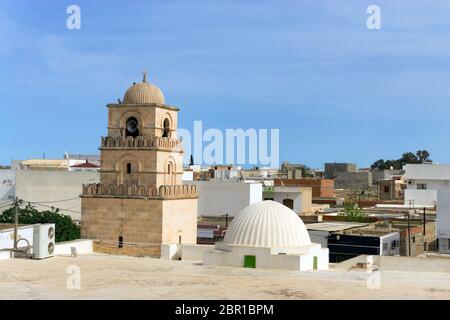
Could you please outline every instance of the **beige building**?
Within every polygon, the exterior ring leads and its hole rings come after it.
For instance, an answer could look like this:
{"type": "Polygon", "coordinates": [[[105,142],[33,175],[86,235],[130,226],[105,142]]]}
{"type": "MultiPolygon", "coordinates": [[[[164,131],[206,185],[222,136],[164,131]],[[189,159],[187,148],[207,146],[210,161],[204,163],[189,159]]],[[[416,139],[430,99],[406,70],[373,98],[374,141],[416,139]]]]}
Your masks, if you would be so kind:
{"type": "Polygon", "coordinates": [[[162,244],[178,243],[183,244],[195,244],[197,233],[197,197],[196,187],[182,184],[183,168],[182,164],[183,154],[182,142],[176,137],[178,107],[166,105],[161,89],[146,81],[145,74],[143,82],[132,85],[126,92],[122,101],[117,104],[108,104],[108,135],[101,139],[100,155],[101,159],[100,184],[83,185],[81,233],[83,238],[97,239],[97,249],[110,252],[129,254],[159,256],[162,244]]]}

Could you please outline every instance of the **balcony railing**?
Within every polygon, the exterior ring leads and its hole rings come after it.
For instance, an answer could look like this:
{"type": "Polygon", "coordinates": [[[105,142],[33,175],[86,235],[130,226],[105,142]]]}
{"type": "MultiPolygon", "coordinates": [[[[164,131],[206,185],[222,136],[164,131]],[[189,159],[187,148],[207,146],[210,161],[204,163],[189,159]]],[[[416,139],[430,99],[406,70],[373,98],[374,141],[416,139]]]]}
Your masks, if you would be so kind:
{"type": "Polygon", "coordinates": [[[101,183],[94,184],[83,184],[82,191],[82,196],[102,197],[100,196],[109,197],[118,197],[151,198],[166,198],[189,197],[197,197],[196,186],[194,185],[163,185],[158,188],[153,185],[149,186],[143,185],[127,185],[123,184],[117,185],[112,184],[110,185],[105,185],[101,183]]]}
{"type": "Polygon", "coordinates": [[[183,149],[182,145],[182,141],[178,139],[173,139],[162,137],[148,137],[140,136],[134,137],[130,136],[126,137],[115,137],[107,136],[101,138],[101,148],[116,148],[121,149],[125,148],[140,149],[160,149],[182,151],[183,149]]]}

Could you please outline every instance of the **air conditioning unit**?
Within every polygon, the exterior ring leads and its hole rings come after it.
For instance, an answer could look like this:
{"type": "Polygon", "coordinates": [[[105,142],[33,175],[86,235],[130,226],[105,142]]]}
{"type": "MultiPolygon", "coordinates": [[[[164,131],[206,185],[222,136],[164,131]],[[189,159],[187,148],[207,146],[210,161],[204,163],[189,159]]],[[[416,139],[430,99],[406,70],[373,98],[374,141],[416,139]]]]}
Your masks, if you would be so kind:
{"type": "Polygon", "coordinates": [[[55,224],[35,224],[33,227],[33,259],[42,259],[47,258],[53,256],[55,247],[55,224]]]}

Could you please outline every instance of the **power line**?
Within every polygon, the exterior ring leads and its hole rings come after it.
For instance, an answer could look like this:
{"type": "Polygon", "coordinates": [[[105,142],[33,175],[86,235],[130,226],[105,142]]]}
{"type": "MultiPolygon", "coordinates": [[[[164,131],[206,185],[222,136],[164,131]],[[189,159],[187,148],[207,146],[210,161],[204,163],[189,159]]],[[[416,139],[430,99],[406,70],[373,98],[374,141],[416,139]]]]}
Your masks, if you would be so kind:
{"type": "Polygon", "coordinates": [[[74,213],[78,213],[82,214],[80,213],[82,212],[73,210],[68,209],[60,208],[52,206],[45,205],[40,203],[35,202],[31,202],[31,203],[39,205],[43,207],[45,207],[53,209],[57,209],[61,211],[65,211],[74,213]]]}
{"type": "Polygon", "coordinates": [[[31,203],[56,203],[70,201],[74,200],[78,200],[81,198],[77,197],[76,198],[66,199],[61,200],[49,201],[44,201],[40,202],[28,201],[31,203]]]}
{"type": "Polygon", "coordinates": [[[8,201],[12,203],[9,203],[5,205],[0,206],[0,209],[8,207],[10,207],[15,203],[10,201],[12,200],[8,201]]]}
{"type": "Polygon", "coordinates": [[[33,204],[48,208],[53,209],[58,209],[60,211],[65,211],[75,213],[77,213],[82,214],[80,213],[82,212],[73,210],[61,208],[53,206],[50,206],[42,203],[48,203],[46,202],[35,202],[24,200],[23,201],[30,204],[33,204]]]}

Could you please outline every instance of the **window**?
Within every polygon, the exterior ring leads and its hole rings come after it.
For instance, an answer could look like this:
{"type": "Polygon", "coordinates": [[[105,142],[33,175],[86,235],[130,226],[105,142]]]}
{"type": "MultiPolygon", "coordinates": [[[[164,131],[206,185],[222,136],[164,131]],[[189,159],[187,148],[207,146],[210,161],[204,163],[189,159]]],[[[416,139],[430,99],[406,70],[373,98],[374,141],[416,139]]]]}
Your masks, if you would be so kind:
{"type": "Polygon", "coordinates": [[[418,183],[417,185],[417,189],[420,190],[425,190],[427,189],[427,185],[422,183],[418,183]]]}
{"type": "Polygon", "coordinates": [[[127,174],[131,174],[132,168],[131,163],[127,163],[127,174]]]}
{"type": "Polygon", "coordinates": [[[166,118],[163,123],[163,133],[162,137],[169,137],[170,129],[170,123],[168,119],[166,118]]]}
{"type": "Polygon", "coordinates": [[[123,248],[123,236],[119,236],[118,241],[118,248],[123,248]]]}
{"type": "Polygon", "coordinates": [[[283,205],[284,205],[289,208],[292,209],[293,209],[294,205],[294,201],[291,199],[284,199],[283,201],[283,205]]]}
{"type": "Polygon", "coordinates": [[[139,127],[137,119],[134,117],[132,117],[128,119],[126,123],[126,136],[131,136],[135,138],[135,137],[139,136],[139,127]]]}
{"type": "Polygon", "coordinates": [[[388,186],[384,186],[384,193],[389,193],[390,191],[390,187],[388,186]]]}

